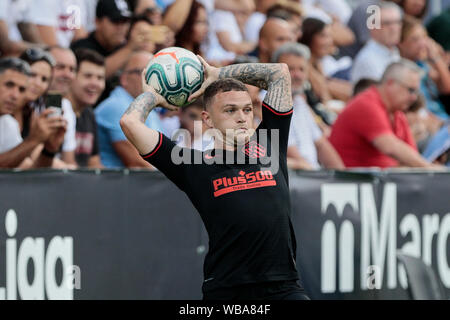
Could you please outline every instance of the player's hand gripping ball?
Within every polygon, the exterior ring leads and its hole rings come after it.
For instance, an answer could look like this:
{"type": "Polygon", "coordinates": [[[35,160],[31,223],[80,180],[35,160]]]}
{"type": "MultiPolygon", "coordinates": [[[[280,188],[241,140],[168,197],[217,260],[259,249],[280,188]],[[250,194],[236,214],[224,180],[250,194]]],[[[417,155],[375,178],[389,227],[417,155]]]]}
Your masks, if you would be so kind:
{"type": "Polygon", "coordinates": [[[197,56],[190,51],[179,47],[169,47],[157,52],[149,62],[145,70],[145,82],[152,87],[172,105],[181,106],[188,104],[187,100],[189,96],[200,88],[204,79],[203,67],[197,56]]]}

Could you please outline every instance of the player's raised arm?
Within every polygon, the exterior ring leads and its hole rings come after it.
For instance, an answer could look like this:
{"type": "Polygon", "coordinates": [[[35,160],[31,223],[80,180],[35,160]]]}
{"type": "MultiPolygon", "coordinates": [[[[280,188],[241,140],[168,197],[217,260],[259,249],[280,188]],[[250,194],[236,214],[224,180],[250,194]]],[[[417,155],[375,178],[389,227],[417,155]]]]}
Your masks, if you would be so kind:
{"type": "Polygon", "coordinates": [[[217,79],[228,78],[233,78],[268,91],[264,100],[264,102],[276,110],[282,112],[286,112],[292,110],[291,80],[288,68],[286,64],[272,63],[258,63],[236,64],[220,68],[215,68],[209,65],[198,55],[204,67],[205,75],[205,80],[202,86],[198,91],[191,95],[190,100],[194,99],[202,95],[207,86],[217,79]]]}
{"type": "Polygon", "coordinates": [[[143,86],[144,92],[133,101],[120,120],[120,124],[123,131],[128,140],[136,147],[140,154],[147,154],[155,148],[159,140],[159,133],[152,129],[148,128],[145,124],[146,119],[150,113],[155,107],[160,106],[171,110],[175,110],[178,108],[169,104],[163,97],[156,93],[154,89],[147,85],[143,80],[143,86]]]}

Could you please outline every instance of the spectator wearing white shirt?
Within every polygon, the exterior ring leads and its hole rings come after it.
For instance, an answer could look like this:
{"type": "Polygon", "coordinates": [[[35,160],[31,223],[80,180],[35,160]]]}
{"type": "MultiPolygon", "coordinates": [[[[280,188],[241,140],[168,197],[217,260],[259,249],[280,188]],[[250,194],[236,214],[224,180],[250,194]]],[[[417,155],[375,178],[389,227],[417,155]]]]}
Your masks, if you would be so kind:
{"type": "Polygon", "coordinates": [[[215,61],[231,61],[235,59],[236,55],[244,55],[254,50],[256,46],[256,42],[246,41],[245,42],[238,21],[234,13],[230,11],[220,10],[215,10],[211,20],[212,23],[211,28],[214,33],[210,39],[210,44],[206,55],[208,60],[215,61]]]}
{"type": "Polygon", "coordinates": [[[44,43],[50,46],[59,45],[66,48],[70,46],[71,42],[83,38],[88,35],[84,27],[87,25],[87,12],[85,4],[85,0],[41,0],[39,1],[31,1],[30,5],[31,21],[35,24],[44,43]]]}
{"type": "Polygon", "coordinates": [[[26,49],[36,45],[42,41],[35,25],[31,23],[30,4],[31,0],[0,0],[0,55],[18,55],[26,49]]]}
{"type": "Polygon", "coordinates": [[[22,167],[26,168],[35,167],[48,167],[52,166],[54,160],[54,156],[59,149],[63,140],[66,127],[65,120],[60,116],[47,117],[53,112],[49,109],[45,110],[39,115],[32,115],[30,121],[29,132],[25,139],[22,138],[20,126],[17,120],[12,116],[15,111],[22,106],[27,99],[29,82],[29,77],[32,73],[29,64],[22,60],[17,58],[5,58],[0,60],[0,168],[11,168],[22,167]],[[44,145],[43,149],[36,157],[32,159],[32,154],[41,143],[44,145]]]}
{"type": "Polygon", "coordinates": [[[55,46],[49,50],[55,61],[55,66],[53,69],[53,73],[49,91],[54,93],[58,93],[62,95],[62,104],[63,116],[67,122],[67,131],[65,135],[60,157],[65,162],[76,166],[75,154],[76,142],[75,133],[76,117],[70,102],[66,97],[69,91],[71,83],[75,78],[77,66],[76,58],[71,49],[55,46]]]}
{"type": "Polygon", "coordinates": [[[402,23],[402,11],[400,7],[394,3],[388,2],[380,2],[380,26],[375,26],[370,31],[371,38],[361,50],[355,58],[351,72],[351,81],[355,84],[359,79],[366,78],[378,81],[380,80],[387,66],[392,63],[400,60],[400,55],[397,46],[400,42],[402,23]]]}
{"type": "Polygon", "coordinates": [[[288,158],[288,166],[293,169],[302,169],[307,170],[318,169],[322,166],[328,168],[343,169],[344,165],[339,155],[319,128],[312,115],[312,111],[306,101],[303,91],[303,85],[308,73],[308,61],[310,57],[310,51],[306,46],[296,43],[286,43],[279,48],[274,54],[272,58],[272,62],[277,63],[287,63],[290,73],[294,106],[294,110],[290,129],[287,154],[288,158]]]}

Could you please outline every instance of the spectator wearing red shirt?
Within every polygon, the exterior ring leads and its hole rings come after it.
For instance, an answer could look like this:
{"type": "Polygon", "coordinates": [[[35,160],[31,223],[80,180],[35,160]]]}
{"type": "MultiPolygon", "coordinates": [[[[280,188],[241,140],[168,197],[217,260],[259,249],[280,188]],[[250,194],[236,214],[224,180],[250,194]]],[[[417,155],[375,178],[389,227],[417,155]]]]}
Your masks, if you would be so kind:
{"type": "Polygon", "coordinates": [[[338,117],[332,128],[330,141],[340,155],[346,167],[379,167],[383,168],[400,166],[413,167],[428,167],[433,166],[419,155],[404,112],[417,98],[422,71],[413,63],[405,58],[388,66],[382,78],[380,85],[371,87],[354,98],[338,117]]]}

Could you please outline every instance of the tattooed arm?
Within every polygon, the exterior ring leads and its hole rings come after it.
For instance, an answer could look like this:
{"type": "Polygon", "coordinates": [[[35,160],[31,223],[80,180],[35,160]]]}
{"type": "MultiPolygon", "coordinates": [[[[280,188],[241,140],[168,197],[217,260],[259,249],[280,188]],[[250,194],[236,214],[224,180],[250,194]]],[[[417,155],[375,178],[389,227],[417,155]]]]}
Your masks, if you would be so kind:
{"type": "Polygon", "coordinates": [[[247,64],[239,64],[231,65],[221,68],[219,74],[219,79],[228,78],[233,78],[243,82],[243,83],[256,86],[267,91],[264,101],[266,103],[274,109],[281,112],[285,112],[292,109],[291,80],[287,66],[284,64],[274,64],[251,63],[247,64]]]}
{"type": "Polygon", "coordinates": [[[233,78],[243,82],[243,83],[253,85],[268,91],[264,101],[274,109],[281,112],[286,112],[292,110],[291,80],[288,68],[286,64],[269,64],[259,63],[235,64],[220,68],[215,68],[209,65],[200,57],[205,70],[205,80],[201,88],[188,99],[191,100],[199,97],[212,82],[218,79],[229,78],[233,78]]]}
{"type": "Polygon", "coordinates": [[[120,120],[120,124],[123,131],[128,140],[136,147],[140,154],[146,154],[152,151],[156,146],[159,140],[159,133],[155,130],[149,128],[144,124],[148,116],[153,109],[158,106],[164,107],[170,110],[176,110],[177,107],[170,105],[163,97],[158,94],[150,87],[144,84],[143,83],[144,92],[133,101],[120,120]]]}

